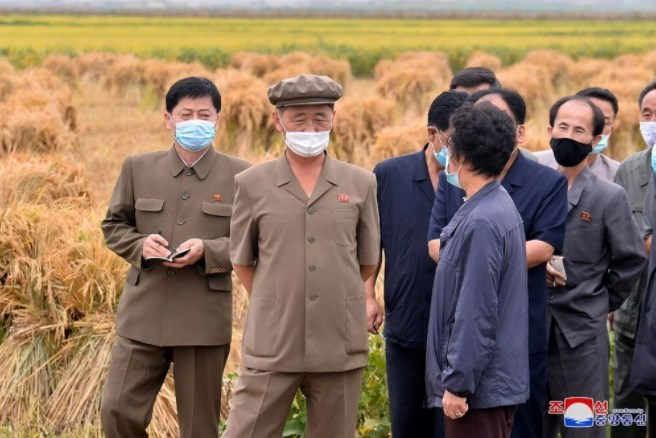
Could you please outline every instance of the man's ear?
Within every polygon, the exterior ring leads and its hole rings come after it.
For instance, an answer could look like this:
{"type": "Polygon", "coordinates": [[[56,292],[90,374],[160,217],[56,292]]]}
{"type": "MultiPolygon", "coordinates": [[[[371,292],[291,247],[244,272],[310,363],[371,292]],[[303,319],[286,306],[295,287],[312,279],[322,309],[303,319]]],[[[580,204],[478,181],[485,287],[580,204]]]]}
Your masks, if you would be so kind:
{"type": "Polygon", "coordinates": [[[598,135],[594,137],[591,144],[593,148],[597,146],[597,145],[601,139],[601,135],[598,135]]]}
{"type": "Polygon", "coordinates": [[[439,146],[439,142],[437,142],[438,131],[436,127],[432,126],[427,126],[427,138],[429,143],[433,144],[433,148],[437,143],[439,146]]]}
{"type": "Polygon", "coordinates": [[[164,115],[164,119],[166,128],[169,130],[173,130],[174,128],[174,123],[173,123],[171,115],[167,112],[165,112],[164,115]]]}
{"type": "Polygon", "coordinates": [[[517,145],[520,145],[524,143],[525,139],[526,129],[524,124],[517,126],[516,137],[516,141],[517,145]]]}
{"type": "Polygon", "coordinates": [[[551,137],[552,137],[552,128],[553,127],[549,126],[547,128],[548,135],[551,137]]]}
{"type": "Polygon", "coordinates": [[[276,130],[282,133],[284,133],[284,132],[281,121],[280,116],[278,109],[274,109],[272,113],[272,117],[276,130]]]}

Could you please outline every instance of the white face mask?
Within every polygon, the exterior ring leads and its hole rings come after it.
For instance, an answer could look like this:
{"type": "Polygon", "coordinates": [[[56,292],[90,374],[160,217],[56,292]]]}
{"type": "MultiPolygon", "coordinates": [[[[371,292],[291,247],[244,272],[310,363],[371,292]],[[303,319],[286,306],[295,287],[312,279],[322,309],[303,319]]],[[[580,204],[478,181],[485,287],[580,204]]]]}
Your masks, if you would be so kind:
{"type": "Polygon", "coordinates": [[[656,122],[640,122],[640,130],[643,138],[648,147],[652,147],[656,145],[656,122]]]}
{"type": "Polygon", "coordinates": [[[330,138],[330,130],[317,132],[291,132],[286,129],[282,123],[282,119],[280,119],[281,126],[282,126],[285,133],[284,139],[287,146],[296,154],[302,157],[316,157],[325,151],[328,146],[330,138]]]}

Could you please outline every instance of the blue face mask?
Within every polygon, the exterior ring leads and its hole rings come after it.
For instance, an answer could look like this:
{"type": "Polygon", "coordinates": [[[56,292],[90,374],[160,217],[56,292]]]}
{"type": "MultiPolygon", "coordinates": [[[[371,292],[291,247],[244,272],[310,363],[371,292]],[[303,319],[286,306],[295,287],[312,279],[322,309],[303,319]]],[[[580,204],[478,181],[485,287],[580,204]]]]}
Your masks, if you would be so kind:
{"type": "Polygon", "coordinates": [[[652,147],[651,158],[651,163],[653,171],[656,172],[656,146],[654,146],[652,147]]]}
{"type": "Polygon", "coordinates": [[[433,153],[434,156],[437,161],[442,167],[446,167],[447,159],[447,153],[446,148],[442,147],[441,151],[439,153],[435,152],[435,149],[432,143],[429,142],[431,146],[433,153]]]}
{"type": "Polygon", "coordinates": [[[453,173],[449,173],[448,168],[449,161],[449,157],[447,154],[446,163],[444,170],[446,177],[447,182],[452,185],[458,188],[462,188],[461,187],[459,179],[459,172],[462,166],[462,165],[459,167],[457,171],[453,173]]]}
{"type": "Polygon", "coordinates": [[[602,135],[600,140],[599,142],[593,149],[590,153],[590,155],[597,154],[599,154],[608,147],[608,143],[610,135],[602,135]]]}
{"type": "Polygon", "coordinates": [[[176,131],[175,138],[179,145],[190,152],[199,152],[208,146],[215,139],[215,122],[196,119],[186,121],[177,123],[175,124],[176,131]]]}

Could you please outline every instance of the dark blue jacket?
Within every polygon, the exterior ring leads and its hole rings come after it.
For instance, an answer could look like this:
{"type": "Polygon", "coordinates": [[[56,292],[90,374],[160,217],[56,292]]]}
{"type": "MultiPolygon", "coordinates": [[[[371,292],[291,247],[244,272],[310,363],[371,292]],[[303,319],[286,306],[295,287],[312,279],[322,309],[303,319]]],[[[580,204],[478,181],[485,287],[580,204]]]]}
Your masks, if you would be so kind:
{"type": "Polygon", "coordinates": [[[529,398],[528,306],[526,255],[526,243],[521,218],[511,198],[497,180],[486,185],[462,206],[442,232],[440,238],[442,245],[434,283],[427,343],[427,371],[426,382],[429,407],[442,407],[442,399],[445,390],[467,399],[470,408],[479,409],[520,404],[529,398]]]}
{"type": "Polygon", "coordinates": [[[425,238],[435,195],[429,175],[425,155],[426,145],[422,151],[390,159],[379,163],[374,170],[378,183],[377,197],[380,216],[381,234],[381,246],[385,256],[384,294],[385,306],[385,319],[384,334],[388,340],[406,347],[415,348],[425,348],[427,331],[430,299],[436,264],[429,256],[425,238]]]}
{"type": "MultiPolygon", "coordinates": [[[[564,242],[568,208],[567,187],[566,178],[553,169],[530,160],[520,153],[500,184],[507,190],[523,220],[526,241],[538,239],[554,247],[557,254],[562,251],[564,242]]],[[[546,334],[546,311],[548,294],[546,284],[546,263],[528,270],[529,318],[529,347],[531,353],[545,352],[547,347],[546,334]]],[[[464,203],[465,192],[447,183],[444,173],[441,173],[429,228],[428,240],[439,239],[441,231],[464,203]]]]}

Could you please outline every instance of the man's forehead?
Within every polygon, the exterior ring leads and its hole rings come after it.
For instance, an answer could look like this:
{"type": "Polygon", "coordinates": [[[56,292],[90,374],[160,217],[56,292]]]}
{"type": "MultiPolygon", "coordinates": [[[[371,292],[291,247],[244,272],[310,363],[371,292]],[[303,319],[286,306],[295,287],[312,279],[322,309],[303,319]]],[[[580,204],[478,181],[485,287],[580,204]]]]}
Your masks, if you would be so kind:
{"type": "Polygon", "coordinates": [[[293,106],[284,107],[284,113],[291,117],[303,115],[328,115],[332,113],[332,107],[328,105],[299,105],[293,106]]]}
{"type": "Polygon", "coordinates": [[[210,96],[202,96],[200,97],[184,97],[180,99],[178,103],[174,108],[174,110],[178,110],[191,109],[195,110],[206,109],[215,110],[214,105],[210,96]]]}
{"type": "Polygon", "coordinates": [[[647,93],[644,97],[642,103],[642,107],[649,107],[651,108],[656,107],[656,89],[654,89],[647,93]]]}
{"type": "Polygon", "coordinates": [[[556,123],[564,122],[582,124],[588,127],[592,127],[594,116],[594,112],[592,108],[584,102],[573,100],[563,104],[559,109],[556,118],[556,123]]]}

